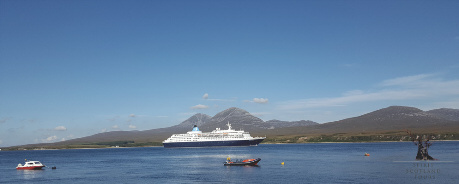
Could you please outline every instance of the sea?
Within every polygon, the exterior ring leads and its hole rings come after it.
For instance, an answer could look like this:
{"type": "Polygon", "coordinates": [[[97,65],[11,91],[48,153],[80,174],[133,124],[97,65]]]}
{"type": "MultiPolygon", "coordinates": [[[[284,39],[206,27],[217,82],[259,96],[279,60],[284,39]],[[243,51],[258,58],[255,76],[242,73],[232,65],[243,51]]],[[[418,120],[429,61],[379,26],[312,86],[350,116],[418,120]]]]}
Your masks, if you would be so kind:
{"type": "Polygon", "coordinates": [[[0,151],[0,183],[151,183],[442,183],[457,183],[459,179],[459,142],[455,141],[433,142],[428,154],[439,160],[433,161],[416,161],[417,147],[411,142],[353,143],[321,143],[299,144],[261,144],[257,146],[243,147],[174,148],[153,147],[131,148],[44,150],[0,151]],[[262,158],[257,166],[223,166],[228,156],[232,159],[262,158]],[[18,163],[24,163],[24,159],[40,161],[48,167],[41,170],[15,170],[18,163]],[[367,152],[371,156],[363,156],[367,152]]]}

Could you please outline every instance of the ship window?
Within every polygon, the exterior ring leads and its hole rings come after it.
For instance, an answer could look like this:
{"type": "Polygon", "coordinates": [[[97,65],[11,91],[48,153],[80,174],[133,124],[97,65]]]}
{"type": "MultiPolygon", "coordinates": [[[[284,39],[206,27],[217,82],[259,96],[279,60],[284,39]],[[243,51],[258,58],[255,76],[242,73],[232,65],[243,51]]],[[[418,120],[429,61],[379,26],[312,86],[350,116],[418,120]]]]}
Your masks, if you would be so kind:
{"type": "Polygon", "coordinates": [[[35,162],[35,164],[40,164],[40,162],[35,162]]]}
{"type": "Polygon", "coordinates": [[[26,163],[29,165],[33,165],[33,163],[26,163]]]}

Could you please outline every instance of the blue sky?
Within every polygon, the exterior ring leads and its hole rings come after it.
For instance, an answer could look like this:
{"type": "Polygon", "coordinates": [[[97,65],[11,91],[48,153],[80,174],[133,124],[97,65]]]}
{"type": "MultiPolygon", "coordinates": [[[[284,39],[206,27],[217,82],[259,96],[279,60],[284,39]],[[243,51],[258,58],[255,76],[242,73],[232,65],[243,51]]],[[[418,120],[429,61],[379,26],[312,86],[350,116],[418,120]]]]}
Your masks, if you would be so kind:
{"type": "Polygon", "coordinates": [[[453,1],[204,1],[112,1],[0,0],[0,147],[15,145],[66,140],[108,131],[125,130],[145,130],[176,125],[196,113],[204,113],[211,116],[230,107],[242,108],[264,120],[276,119],[293,121],[305,119],[323,123],[359,115],[392,105],[412,106],[425,110],[440,108],[459,108],[459,1],[453,1]]]}

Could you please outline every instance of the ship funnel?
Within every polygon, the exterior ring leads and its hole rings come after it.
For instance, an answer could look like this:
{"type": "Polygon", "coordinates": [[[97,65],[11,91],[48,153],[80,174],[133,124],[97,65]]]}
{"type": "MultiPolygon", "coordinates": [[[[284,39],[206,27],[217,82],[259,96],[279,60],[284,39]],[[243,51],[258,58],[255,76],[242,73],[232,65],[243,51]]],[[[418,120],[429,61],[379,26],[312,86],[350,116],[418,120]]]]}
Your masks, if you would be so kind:
{"type": "Polygon", "coordinates": [[[198,127],[196,126],[198,125],[194,125],[194,127],[192,131],[200,131],[198,127]]]}

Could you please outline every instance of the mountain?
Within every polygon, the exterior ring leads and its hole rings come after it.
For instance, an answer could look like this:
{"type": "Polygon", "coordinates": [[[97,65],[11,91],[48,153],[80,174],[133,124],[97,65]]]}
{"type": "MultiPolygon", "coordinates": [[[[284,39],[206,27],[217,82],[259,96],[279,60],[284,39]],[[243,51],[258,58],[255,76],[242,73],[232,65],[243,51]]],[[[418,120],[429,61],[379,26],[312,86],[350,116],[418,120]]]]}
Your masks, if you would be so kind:
{"type": "MultiPolygon", "coordinates": [[[[409,130],[423,132],[444,132],[459,131],[459,121],[451,121],[452,117],[456,117],[457,114],[445,113],[449,115],[444,115],[444,113],[433,113],[428,111],[426,112],[413,107],[397,106],[391,106],[386,108],[385,108],[368,113],[357,117],[349,118],[338,121],[304,127],[290,127],[272,130],[271,129],[267,135],[309,135],[332,134],[355,134],[378,133],[409,130]]],[[[446,112],[441,110],[438,112],[446,112]]]]}
{"type": "Polygon", "coordinates": [[[218,113],[210,119],[210,121],[206,123],[199,127],[204,132],[215,130],[216,128],[227,129],[227,123],[229,122],[233,129],[238,129],[236,130],[242,129],[246,131],[251,131],[263,129],[267,129],[270,127],[262,120],[252,115],[248,111],[235,107],[233,107],[218,113]]]}
{"type": "Polygon", "coordinates": [[[318,123],[309,120],[293,121],[270,120],[265,122],[259,118],[252,115],[247,111],[236,107],[233,107],[216,114],[215,116],[211,118],[209,122],[205,123],[200,126],[200,130],[205,131],[211,131],[217,128],[226,129],[228,121],[231,124],[232,128],[237,130],[241,129],[250,132],[257,133],[261,133],[268,129],[274,129],[286,127],[304,126],[308,126],[318,124],[318,123]]]}
{"type": "Polygon", "coordinates": [[[267,125],[268,123],[270,127],[269,129],[281,128],[288,127],[306,126],[317,125],[318,123],[309,120],[291,121],[284,121],[273,119],[275,120],[270,120],[265,122],[267,125]]]}
{"type": "Polygon", "coordinates": [[[227,129],[226,123],[231,123],[233,129],[237,130],[242,129],[250,132],[252,136],[262,136],[267,135],[268,137],[287,136],[342,135],[346,134],[350,135],[355,134],[359,135],[368,134],[388,134],[391,132],[402,132],[406,130],[410,130],[414,132],[419,132],[434,133],[438,132],[449,133],[459,133],[459,109],[438,109],[427,111],[423,111],[417,108],[401,106],[391,106],[386,108],[381,109],[359,116],[322,124],[304,120],[298,121],[292,121],[270,120],[265,122],[259,118],[255,117],[245,110],[234,107],[230,108],[218,113],[212,117],[208,115],[199,113],[192,116],[178,125],[169,127],[142,131],[117,131],[101,133],[90,136],[54,143],[27,145],[24,147],[35,147],[58,146],[85,144],[97,144],[103,142],[127,141],[144,143],[161,142],[173,134],[184,133],[191,130],[194,125],[198,125],[201,130],[205,132],[215,130],[215,128],[227,129]]]}
{"type": "Polygon", "coordinates": [[[441,119],[445,119],[453,121],[459,121],[459,109],[442,108],[440,109],[436,109],[425,112],[431,115],[441,119]]]}
{"type": "Polygon", "coordinates": [[[165,128],[154,129],[142,131],[115,131],[99,133],[94,135],[74,139],[55,143],[39,144],[40,145],[52,145],[57,146],[73,144],[79,144],[108,142],[123,141],[148,142],[160,142],[171,136],[174,133],[185,133],[190,130],[191,130],[194,125],[200,125],[204,124],[209,121],[211,117],[205,114],[198,113],[192,116],[186,120],[181,123],[177,125],[165,128]]]}
{"type": "Polygon", "coordinates": [[[210,121],[212,117],[208,115],[200,113],[199,113],[192,116],[183,122],[178,125],[172,127],[179,129],[184,129],[188,130],[192,129],[194,125],[197,125],[199,127],[200,127],[205,124],[209,122],[210,121]]]}

